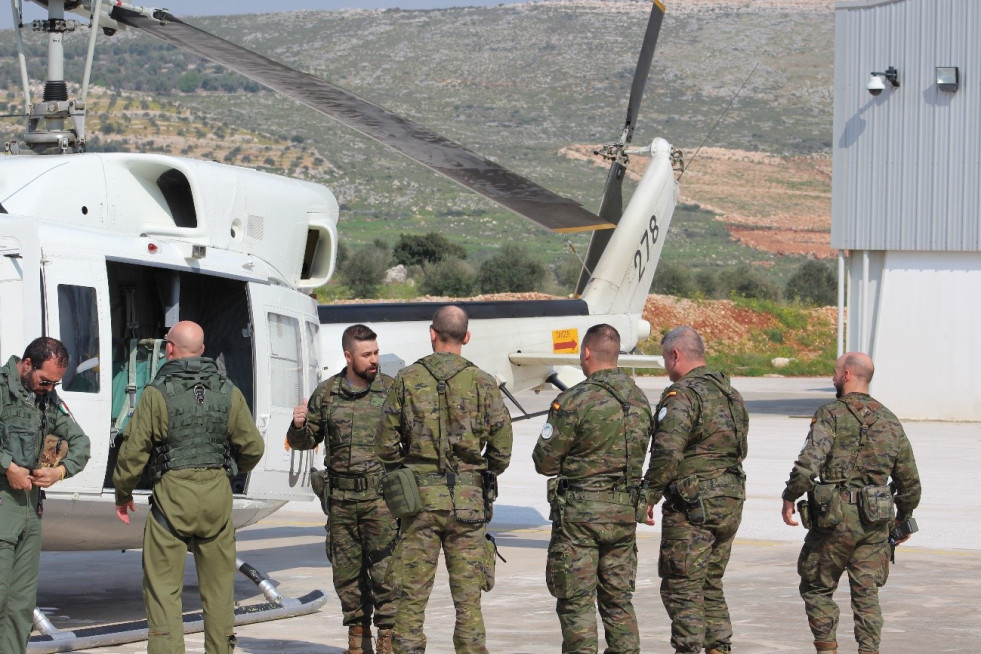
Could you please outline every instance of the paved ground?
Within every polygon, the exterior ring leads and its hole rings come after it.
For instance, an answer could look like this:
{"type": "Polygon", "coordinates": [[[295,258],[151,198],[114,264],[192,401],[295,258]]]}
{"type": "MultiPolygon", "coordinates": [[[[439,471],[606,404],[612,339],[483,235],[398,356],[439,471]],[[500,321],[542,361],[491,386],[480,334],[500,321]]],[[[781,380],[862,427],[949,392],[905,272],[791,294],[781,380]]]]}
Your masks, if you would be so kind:
{"type": "MultiPolygon", "coordinates": [[[[922,530],[897,552],[897,562],[881,595],[886,622],[881,652],[970,652],[981,642],[981,601],[976,590],[981,584],[981,423],[906,423],[923,479],[924,499],[915,515],[922,530]]],[[[746,462],[749,498],[726,578],[726,591],[734,623],[736,653],[783,653],[813,651],[797,588],[796,560],[804,530],[785,527],[779,517],[779,493],[805,435],[811,412],[833,394],[829,379],[736,379],[751,409],[750,455],[746,462]]],[[[493,526],[507,564],[498,563],[497,587],[483,598],[489,651],[505,653],[560,652],[560,635],[553,602],[544,584],[545,552],[548,540],[543,478],[535,474],[529,456],[542,423],[541,418],[517,423],[513,466],[501,479],[502,491],[493,526]]],[[[239,651],[285,654],[340,654],[347,644],[323,551],[322,513],[311,503],[295,503],[262,522],[239,532],[239,556],[275,579],[282,594],[300,596],[316,588],[327,589],[328,603],[316,614],[239,627],[239,651]]],[[[139,551],[90,553],[44,553],[39,601],[56,625],[63,629],[142,618],[139,551]]],[[[670,652],[668,622],[659,598],[656,568],[659,528],[639,529],[639,567],[635,600],[644,652],[670,652]]],[[[438,654],[452,652],[453,608],[442,569],[427,614],[428,651],[438,654]]],[[[839,638],[842,652],[856,652],[844,587],[837,596],[844,609],[839,638]]],[[[236,584],[236,597],[242,605],[263,601],[256,589],[243,576],[236,584]]],[[[188,572],[184,597],[186,611],[199,609],[195,574],[188,572]]],[[[91,654],[143,652],[143,642],[88,650],[91,654]]],[[[545,406],[552,397],[525,395],[518,398],[529,412],[545,406]]],[[[646,377],[641,384],[655,401],[666,380],[646,377]]],[[[204,652],[202,636],[188,635],[187,652],[204,652]]]]}

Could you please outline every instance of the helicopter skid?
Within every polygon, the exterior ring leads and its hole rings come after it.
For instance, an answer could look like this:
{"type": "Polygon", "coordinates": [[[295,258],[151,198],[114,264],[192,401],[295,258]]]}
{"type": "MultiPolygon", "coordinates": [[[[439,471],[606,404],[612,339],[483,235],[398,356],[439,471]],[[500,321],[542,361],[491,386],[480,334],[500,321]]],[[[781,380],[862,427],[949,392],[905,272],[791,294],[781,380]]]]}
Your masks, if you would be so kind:
{"type": "MultiPolygon", "coordinates": [[[[43,654],[117,645],[147,640],[148,636],[147,620],[141,620],[62,631],[56,628],[39,609],[35,609],[35,624],[43,635],[31,637],[27,650],[28,654],[43,654]]],[[[323,590],[314,590],[298,598],[285,597],[280,594],[269,580],[254,568],[241,560],[237,560],[239,571],[250,578],[263,593],[268,602],[237,607],[235,611],[235,626],[305,615],[317,611],[328,600],[323,590]]],[[[183,615],[183,630],[185,634],[204,631],[204,619],[202,611],[183,615]]]]}

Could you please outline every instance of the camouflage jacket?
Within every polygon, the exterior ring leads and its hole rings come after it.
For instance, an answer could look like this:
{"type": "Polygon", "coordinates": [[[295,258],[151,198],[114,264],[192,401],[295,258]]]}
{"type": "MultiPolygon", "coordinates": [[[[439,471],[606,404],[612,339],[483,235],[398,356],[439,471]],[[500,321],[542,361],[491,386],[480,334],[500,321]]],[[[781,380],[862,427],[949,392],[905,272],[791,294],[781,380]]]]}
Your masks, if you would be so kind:
{"type": "Polygon", "coordinates": [[[336,483],[332,490],[332,497],[343,499],[369,499],[381,496],[376,482],[384,472],[384,467],[375,452],[375,435],[382,413],[382,407],[394,380],[380,371],[368,388],[355,388],[346,381],[346,369],[321,383],[312,394],[307,405],[307,418],[303,427],[296,428],[291,424],[286,436],[291,449],[311,450],[326,440],[324,464],[330,471],[332,477],[363,477],[372,482],[363,490],[343,490],[336,483]]]}
{"type": "Polygon", "coordinates": [[[885,486],[891,479],[895,486],[895,500],[900,520],[910,516],[920,501],[921,485],[911,446],[900,422],[892,412],[870,396],[863,393],[851,393],[820,407],[814,415],[806,441],[791,472],[782,496],[784,500],[793,501],[814,488],[816,477],[827,483],[837,483],[844,489],[858,489],[868,485],[885,486]]]}
{"type": "Polygon", "coordinates": [[[568,482],[562,520],[568,522],[631,523],[635,521],[635,506],[652,425],[652,413],[649,401],[630,376],[617,368],[596,371],[585,380],[560,394],[552,404],[547,421],[533,451],[533,459],[538,473],[564,477],[568,482]]]}
{"type": "Polygon", "coordinates": [[[377,455],[389,471],[404,466],[412,469],[420,481],[420,494],[425,510],[456,510],[459,518],[461,509],[483,517],[483,501],[479,477],[480,471],[489,470],[499,475],[509,466],[512,444],[511,420],[495,380],[461,356],[450,353],[433,353],[408,366],[399,372],[384,403],[383,415],[376,434],[377,455]],[[441,419],[438,380],[445,381],[447,415],[441,419]],[[453,471],[460,480],[452,494],[446,484],[445,473],[453,471]]]}
{"type": "Polygon", "coordinates": [[[655,504],[660,500],[670,484],[693,473],[698,477],[701,497],[723,496],[745,498],[743,465],[748,449],[748,414],[743,399],[725,374],[701,366],[694,369],[664,390],[657,406],[650,464],[645,477],[649,487],[648,503],[655,504]]]}

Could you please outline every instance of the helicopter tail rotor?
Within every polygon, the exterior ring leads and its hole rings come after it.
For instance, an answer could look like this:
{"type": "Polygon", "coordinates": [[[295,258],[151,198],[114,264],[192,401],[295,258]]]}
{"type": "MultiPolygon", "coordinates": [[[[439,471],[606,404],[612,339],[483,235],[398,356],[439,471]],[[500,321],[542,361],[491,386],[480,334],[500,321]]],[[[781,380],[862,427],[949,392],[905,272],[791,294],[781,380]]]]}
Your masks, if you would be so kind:
{"type": "MultiPolygon", "coordinates": [[[[628,161],[627,147],[631,142],[639,110],[648,78],[654,51],[665,13],[665,9],[661,0],[653,0],[652,7],[631,88],[624,127],[617,141],[606,145],[595,152],[611,162],[598,217],[603,221],[614,225],[618,223],[623,212],[622,187],[628,161]]],[[[576,295],[582,293],[595,267],[610,241],[612,230],[600,230],[593,232],[586,255],[584,266],[577,284],[576,295]]]]}

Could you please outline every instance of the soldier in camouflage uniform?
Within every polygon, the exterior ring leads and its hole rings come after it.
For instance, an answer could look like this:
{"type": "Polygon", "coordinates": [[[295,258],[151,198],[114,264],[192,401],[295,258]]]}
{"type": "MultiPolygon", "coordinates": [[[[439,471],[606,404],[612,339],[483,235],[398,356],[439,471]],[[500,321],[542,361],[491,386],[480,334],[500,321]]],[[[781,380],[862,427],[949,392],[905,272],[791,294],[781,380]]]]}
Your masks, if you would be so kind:
{"type": "Polygon", "coordinates": [[[0,370],[0,654],[23,654],[30,636],[40,567],[42,496],[43,490],[82,471],[90,456],[90,442],[55,391],[69,364],[69,354],[63,343],[53,338],[41,337],[28,344],[22,359],[12,356],[0,370]],[[68,445],[66,454],[62,445],[59,460],[45,452],[45,437],[51,433],[68,445]]]}
{"type": "Polygon", "coordinates": [[[457,653],[480,654],[487,652],[480,593],[493,585],[494,554],[493,543],[485,538],[485,522],[489,520],[481,484],[485,471],[499,476],[509,465],[512,445],[511,421],[495,379],[461,356],[462,346],[469,342],[468,317],[461,307],[447,306],[436,311],[429,333],[434,352],[400,371],[385,402],[383,419],[376,436],[377,454],[389,471],[405,466],[414,472],[423,510],[401,520],[399,540],[390,565],[390,578],[395,586],[399,603],[395,622],[394,651],[399,654],[420,654],[426,650],[423,628],[425,609],[432,591],[439,552],[443,549],[456,616],[453,643],[457,653]]]}
{"type": "Polygon", "coordinates": [[[117,517],[129,525],[129,512],[135,511],[133,491],[148,464],[153,483],[150,515],[146,520],[143,545],[143,593],[148,625],[147,654],[181,654],[185,652],[181,597],[187,553],[194,555],[204,618],[205,650],[208,654],[229,653],[234,650],[234,585],[236,550],[232,511],[233,501],[230,477],[234,471],[249,472],[261,459],[265,446],[242,393],[220,373],[213,359],[203,357],[205,337],[200,326],[187,320],[173,325],[165,339],[167,361],[144,391],[126,428],[113,477],[117,517]]]}
{"type": "Polygon", "coordinates": [[[378,632],[377,654],[391,654],[391,640],[395,617],[394,592],[384,583],[387,567],[397,534],[397,523],[382,499],[379,485],[384,469],[375,452],[375,435],[381,416],[382,406],[394,379],[378,371],[379,351],[376,334],[365,325],[357,324],[347,328],[342,335],[342,346],[347,365],[342,371],[320,384],[307,402],[294,408],[294,418],[286,437],[291,448],[302,450],[312,449],[326,440],[325,463],[329,478],[324,505],[328,513],[326,552],[332,567],[334,586],[342,606],[344,626],[348,626],[349,644],[345,654],[372,654],[371,630],[372,615],[378,632]]]}
{"type": "Polygon", "coordinates": [[[590,327],[581,342],[580,365],[587,379],[559,395],[551,406],[549,416],[532,454],[537,472],[555,477],[549,480],[552,526],[546,569],[547,586],[554,597],[563,636],[563,653],[594,654],[599,650],[595,615],[597,602],[605,633],[608,654],[637,654],[640,650],[638,626],[632,603],[637,567],[636,527],[639,508],[642,521],[647,499],[641,496],[641,474],[651,433],[652,415],[649,401],[630,376],[617,367],[620,344],[619,333],[610,325],[602,324],[590,327]]]}
{"type": "Polygon", "coordinates": [[[883,621],[878,601],[878,588],[886,583],[889,570],[889,531],[892,526],[910,517],[920,500],[921,486],[911,446],[897,417],[867,393],[874,370],[872,360],[864,353],[850,352],[837,359],[833,378],[837,399],[820,407],[812,420],[809,434],[783,492],[782,518],[787,525],[796,526],[794,501],[806,492],[809,499],[802,512],[809,529],[797,565],[801,578],[800,589],[817,653],[837,653],[836,632],[840,610],[832,597],[843,571],[848,571],[855,636],[860,654],[878,654],[883,621]]]}
{"type": "Polygon", "coordinates": [[[699,333],[685,325],[669,331],[661,340],[664,365],[673,384],[665,389],[657,406],[650,464],[645,477],[649,487],[647,524],[654,524],[654,505],[664,496],[659,568],[662,601],[672,622],[671,642],[677,653],[701,652],[703,646],[708,654],[719,654],[731,650],[732,627],[724,596],[722,580],[730,555],[733,540],[740,523],[745,496],[745,475],[741,464],[747,455],[748,414],[741,395],[731,385],[727,375],[705,368],[705,345],[699,333]]]}

